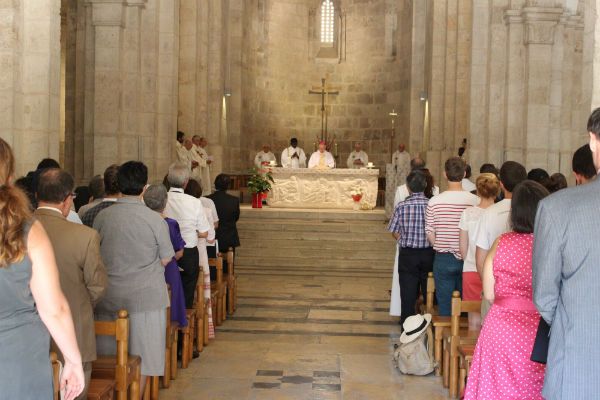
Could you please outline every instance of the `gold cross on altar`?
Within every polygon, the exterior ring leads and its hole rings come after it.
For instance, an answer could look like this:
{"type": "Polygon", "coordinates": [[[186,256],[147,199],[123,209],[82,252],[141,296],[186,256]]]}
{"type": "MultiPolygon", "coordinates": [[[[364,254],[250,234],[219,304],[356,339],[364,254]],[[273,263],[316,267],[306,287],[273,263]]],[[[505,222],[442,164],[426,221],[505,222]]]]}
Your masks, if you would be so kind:
{"type": "Polygon", "coordinates": [[[309,94],[314,94],[321,95],[321,120],[321,140],[327,140],[327,108],[326,110],[328,95],[339,95],[339,88],[327,85],[326,84],[326,78],[321,78],[321,86],[314,86],[309,90],[309,94]]]}

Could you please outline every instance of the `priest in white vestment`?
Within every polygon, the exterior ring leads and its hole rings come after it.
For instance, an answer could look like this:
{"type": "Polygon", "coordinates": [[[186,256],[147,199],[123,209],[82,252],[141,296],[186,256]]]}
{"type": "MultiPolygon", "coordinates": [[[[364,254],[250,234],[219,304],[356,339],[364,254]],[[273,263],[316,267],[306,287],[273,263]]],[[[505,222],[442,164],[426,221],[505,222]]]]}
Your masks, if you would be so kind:
{"type": "Polygon", "coordinates": [[[178,130],[177,135],[177,140],[175,146],[176,155],[177,161],[186,162],[187,162],[188,155],[187,157],[187,151],[184,146],[183,144],[185,137],[185,136],[184,132],[178,130]]]}
{"type": "Polygon", "coordinates": [[[305,153],[302,148],[298,147],[298,141],[295,137],[290,140],[290,146],[283,150],[281,157],[281,163],[283,168],[306,168],[306,157],[305,153]]]}
{"type": "Polygon", "coordinates": [[[366,152],[362,150],[362,145],[360,142],[356,142],[354,146],[354,151],[351,152],[347,160],[347,167],[350,169],[358,169],[367,166],[368,162],[368,156],[366,152]]]}
{"type": "Polygon", "coordinates": [[[184,138],[183,143],[180,150],[179,148],[177,154],[178,161],[187,165],[191,172],[191,177],[194,177],[194,179],[197,179],[198,163],[192,139],[188,138],[184,138]]]}
{"type": "Polygon", "coordinates": [[[261,169],[263,166],[268,165],[273,161],[273,162],[277,163],[276,156],[272,153],[269,145],[266,144],[262,146],[262,151],[258,152],[254,160],[254,164],[257,169],[261,169]]]}
{"type": "Polygon", "coordinates": [[[400,144],[397,151],[392,155],[392,166],[394,170],[396,178],[396,185],[398,186],[402,185],[406,183],[406,177],[410,171],[410,155],[405,149],[405,144],[400,144]]]}
{"type": "Polygon", "coordinates": [[[335,160],[333,156],[330,152],[326,151],[326,144],[324,141],[320,141],[318,150],[312,154],[309,161],[308,168],[321,169],[330,169],[335,168],[335,160]]]}
{"type": "Polygon", "coordinates": [[[197,135],[193,137],[194,146],[199,158],[198,166],[202,184],[203,192],[206,196],[212,193],[212,184],[210,174],[210,166],[212,162],[212,157],[209,156],[206,150],[206,146],[208,145],[208,141],[204,138],[197,135]]]}

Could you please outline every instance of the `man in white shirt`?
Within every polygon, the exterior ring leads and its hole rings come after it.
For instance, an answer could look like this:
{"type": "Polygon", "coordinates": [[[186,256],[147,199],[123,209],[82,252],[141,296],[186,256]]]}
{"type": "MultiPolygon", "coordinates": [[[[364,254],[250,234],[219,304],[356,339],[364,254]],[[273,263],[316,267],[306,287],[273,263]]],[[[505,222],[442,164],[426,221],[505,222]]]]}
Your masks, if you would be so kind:
{"type": "MultiPolygon", "coordinates": [[[[475,240],[476,248],[475,255],[476,267],[479,274],[482,275],[484,261],[496,238],[502,234],[510,230],[509,220],[512,196],[512,192],[519,183],[527,179],[527,172],[524,166],[514,161],[507,161],[502,166],[500,170],[500,182],[501,188],[504,194],[504,199],[486,209],[482,214],[475,231],[475,240]]],[[[482,305],[482,321],[486,314],[489,309],[489,303],[483,298],[482,305]]]]}
{"type": "Polygon", "coordinates": [[[282,151],[281,160],[282,167],[287,168],[306,168],[306,157],[305,153],[302,148],[298,148],[298,141],[295,137],[290,140],[290,146],[282,151]]]}
{"type": "Polygon", "coordinates": [[[262,146],[262,151],[258,152],[254,159],[254,163],[257,169],[261,169],[265,165],[269,165],[272,161],[277,162],[275,155],[271,151],[270,147],[267,143],[262,146]]]}
{"type": "MultiPolygon", "coordinates": [[[[394,209],[397,205],[397,204],[405,200],[409,195],[409,191],[407,187],[406,183],[398,186],[396,189],[394,200],[394,209]]],[[[426,166],[424,160],[417,157],[410,161],[410,165],[411,171],[418,169],[424,169],[426,166]]],[[[434,196],[439,194],[439,187],[434,185],[432,191],[434,196]]]]}
{"type": "Polygon", "coordinates": [[[193,306],[194,293],[199,275],[199,257],[198,248],[199,238],[207,238],[211,227],[207,219],[202,202],[198,199],[183,193],[190,178],[190,171],[187,164],[176,162],[169,167],[168,180],[171,187],[168,198],[167,205],[164,212],[165,216],[176,220],[179,224],[182,237],[186,243],[183,256],[178,261],[179,267],[183,269],[181,275],[187,309],[193,306]]]}
{"type": "Polygon", "coordinates": [[[325,141],[320,141],[318,150],[312,154],[309,161],[308,168],[321,169],[330,169],[335,168],[335,160],[330,152],[326,151],[326,145],[325,141]]]}
{"type": "Polygon", "coordinates": [[[351,152],[347,160],[347,167],[350,169],[358,169],[362,167],[366,167],[368,163],[368,156],[366,152],[362,150],[362,145],[359,141],[354,144],[354,151],[351,152]]]}
{"type": "Polygon", "coordinates": [[[210,175],[210,166],[212,163],[212,157],[208,155],[206,148],[208,144],[206,138],[195,135],[192,139],[194,144],[195,150],[199,158],[198,161],[199,174],[201,178],[202,185],[204,194],[207,195],[212,193],[212,185],[210,175]]]}
{"type": "Polygon", "coordinates": [[[465,178],[463,178],[462,182],[462,186],[463,190],[470,192],[476,191],[476,186],[470,179],[472,175],[472,171],[470,165],[467,164],[466,169],[465,178]]]}

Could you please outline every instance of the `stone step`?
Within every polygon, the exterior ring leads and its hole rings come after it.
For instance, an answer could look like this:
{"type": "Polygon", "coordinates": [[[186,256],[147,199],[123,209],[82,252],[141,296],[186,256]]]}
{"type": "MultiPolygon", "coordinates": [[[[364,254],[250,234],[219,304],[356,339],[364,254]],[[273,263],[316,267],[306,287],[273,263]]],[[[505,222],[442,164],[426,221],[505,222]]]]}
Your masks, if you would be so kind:
{"type": "Polygon", "coordinates": [[[274,220],[246,219],[239,221],[237,225],[239,230],[252,232],[258,230],[265,232],[278,232],[282,231],[299,232],[309,230],[313,232],[350,233],[387,233],[387,225],[382,222],[372,221],[366,223],[362,221],[351,222],[337,221],[310,221],[292,220],[288,221],[274,220]]]}
{"type": "Polygon", "coordinates": [[[387,260],[394,260],[395,254],[393,248],[382,251],[374,251],[371,249],[350,249],[346,250],[334,249],[328,249],[318,246],[318,248],[299,248],[285,247],[287,248],[271,247],[263,248],[259,251],[244,249],[240,247],[236,255],[239,264],[242,260],[259,259],[273,259],[275,258],[283,260],[287,263],[293,263],[297,259],[310,260],[316,262],[323,259],[332,260],[360,260],[366,262],[379,262],[387,260]]]}
{"type": "Polygon", "coordinates": [[[338,259],[332,258],[328,255],[325,255],[321,258],[314,257],[308,258],[295,258],[291,259],[286,257],[270,257],[266,258],[261,256],[241,256],[236,255],[237,264],[240,266],[258,266],[287,268],[296,267],[312,267],[312,266],[325,268],[332,267],[354,267],[368,269],[377,269],[383,265],[385,269],[391,269],[393,263],[393,259],[372,260],[362,259],[338,259]]]}
{"type": "Polygon", "coordinates": [[[261,249],[261,251],[272,249],[278,249],[286,254],[287,249],[314,250],[318,249],[323,251],[336,250],[345,252],[350,250],[359,251],[388,252],[395,252],[395,244],[393,240],[366,241],[332,241],[320,240],[317,245],[314,240],[291,240],[276,238],[271,238],[267,240],[250,237],[244,237],[243,244],[237,251],[254,251],[252,249],[261,249]]]}
{"type": "Polygon", "coordinates": [[[319,241],[357,241],[375,242],[383,240],[393,241],[390,234],[382,232],[380,233],[358,233],[320,232],[311,232],[309,226],[306,231],[290,232],[292,231],[281,231],[277,232],[271,231],[254,230],[250,231],[244,230],[239,231],[239,236],[241,241],[246,238],[264,240],[275,239],[296,240],[319,241]]]}
{"type": "Polygon", "coordinates": [[[273,208],[265,207],[261,209],[254,209],[246,205],[241,205],[241,220],[248,218],[257,218],[262,220],[267,219],[275,219],[279,220],[288,219],[313,220],[340,220],[347,221],[349,220],[356,221],[360,220],[365,221],[380,221],[383,223],[386,219],[384,211],[381,207],[371,211],[334,210],[314,209],[316,210],[277,208],[273,208]]]}

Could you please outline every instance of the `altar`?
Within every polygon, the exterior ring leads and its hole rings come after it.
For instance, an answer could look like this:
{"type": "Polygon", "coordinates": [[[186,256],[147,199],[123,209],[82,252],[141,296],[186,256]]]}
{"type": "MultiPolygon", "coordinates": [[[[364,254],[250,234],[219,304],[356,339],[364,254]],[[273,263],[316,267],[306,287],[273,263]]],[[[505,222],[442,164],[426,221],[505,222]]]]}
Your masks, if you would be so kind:
{"type": "Polygon", "coordinates": [[[267,199],[268,206],[276,208],[353,209],[354,203],[351,192],[359,187],[363,193],[361,204],[366,208],[371,209],[375,208],[377,199],[379,169],[327,169],[323,170],[302,168],[298,169],[286,168],[271,168],[274,183],[267,199]]]}

